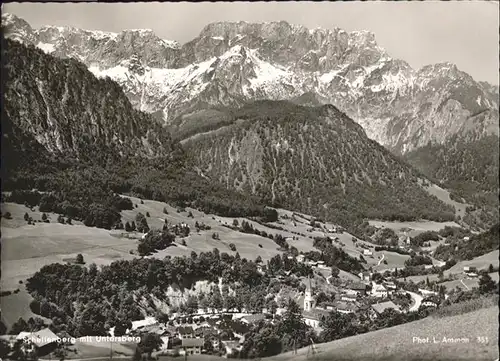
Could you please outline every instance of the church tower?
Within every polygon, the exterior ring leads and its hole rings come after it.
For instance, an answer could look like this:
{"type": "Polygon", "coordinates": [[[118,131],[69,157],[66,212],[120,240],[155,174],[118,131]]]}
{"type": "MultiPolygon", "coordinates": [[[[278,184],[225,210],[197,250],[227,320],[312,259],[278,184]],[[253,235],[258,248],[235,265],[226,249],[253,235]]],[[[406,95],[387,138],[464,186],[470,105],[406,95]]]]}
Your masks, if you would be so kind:
{"type": "Polygon", "coordinates": [[[306,287],[304,301],[304,311],[311,311],[315,306],[315,301],[313,296],[312,293],[311,279],[309,277],[308,280],[306,287]]]}

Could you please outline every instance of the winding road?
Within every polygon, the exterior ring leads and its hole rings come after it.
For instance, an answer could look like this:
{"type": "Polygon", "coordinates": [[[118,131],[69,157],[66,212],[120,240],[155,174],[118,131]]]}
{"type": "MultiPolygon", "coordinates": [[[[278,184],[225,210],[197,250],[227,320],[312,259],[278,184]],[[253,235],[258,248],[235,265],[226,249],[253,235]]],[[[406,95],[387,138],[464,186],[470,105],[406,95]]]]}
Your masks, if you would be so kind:
{"type": "Polygon", "coordinates": [[[384,259],[385,258],[385,254],[382,254],[382,256],[380,260],[378,262],[377,266],[379,266],[384,259]]]}
{"type": "Polygon", "coordinates": [[[418,311],[419,308],[421,304],[423,297],[418,294],[414,293],[415,292],[406,291],[412,298],[414,302],[413,307],[412,305],[409,309],[409,312],[418,311]]]}
{"type": "Polygon", "coordinates": [[[466,289],[469,290],[471,289],[463,282],[463,279],[461,279],[460,282],[461,282],[463,286],[465,286],[466,289]]]}

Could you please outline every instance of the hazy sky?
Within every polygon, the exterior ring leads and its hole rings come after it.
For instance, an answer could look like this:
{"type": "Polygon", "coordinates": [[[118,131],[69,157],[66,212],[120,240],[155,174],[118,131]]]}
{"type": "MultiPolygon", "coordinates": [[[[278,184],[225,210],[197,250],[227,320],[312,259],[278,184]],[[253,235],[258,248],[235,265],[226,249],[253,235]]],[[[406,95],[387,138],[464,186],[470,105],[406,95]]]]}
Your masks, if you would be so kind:
{"type": "Polygon", "coordinates": [[[319,27],[328,28],[339,27],[348,31],[367,30],[374,32],[379,45],[385,48],[393,57],[405,60],[416,69],[428,64],[447,61],[453,62],[462,70],[470,74],[477,80],[485,80],[499,85],[499,2],[483,1],[376,2],[287,2],[251,3],[247,2],[229,3],[129,3],[115,4],[81,3],[11,3],[4,5],[3,11],[12,13],[23,18],[36,28],[45,25],[68,25],[81,28],[119,32],[124,29],[137,28],[153,29],[158,36],[183,43],[195,38],[206,24],[218,21],[236,21],[261,22],[282,20],[312,28],[319,27]]]}

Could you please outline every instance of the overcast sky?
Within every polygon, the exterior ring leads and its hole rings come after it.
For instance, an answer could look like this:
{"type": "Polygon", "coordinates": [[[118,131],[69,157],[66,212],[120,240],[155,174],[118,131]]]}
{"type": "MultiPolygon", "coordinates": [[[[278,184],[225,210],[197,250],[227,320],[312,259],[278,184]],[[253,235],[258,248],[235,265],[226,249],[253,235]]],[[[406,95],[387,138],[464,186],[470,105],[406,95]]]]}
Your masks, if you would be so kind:
{"type": "Polygon", "coordinates": [[[82,3],[11,3],[4,5],[3,10],[23,18],[36,28],[45,25],[67,25],[87,29],[119,32],[124,29],[148,28],[153,30],[160,37],[184,43],[196,37],[206,24],[218,21],[236,21],[261,22],[282,20],[312,28],[319,27],[328,28],[339,27],[348,31],[367,30],[374,32],[379,45],[383,47],[395,58],[403,59],[416,69],[428,64],[447,61],[452,62],[478,80],[485,80],[499,85],[499,2],[478,1],[422,2],[378,2],[288,2],[250,3],[246,2],[230,3],[130,3],[114,4],[82,3]]]}

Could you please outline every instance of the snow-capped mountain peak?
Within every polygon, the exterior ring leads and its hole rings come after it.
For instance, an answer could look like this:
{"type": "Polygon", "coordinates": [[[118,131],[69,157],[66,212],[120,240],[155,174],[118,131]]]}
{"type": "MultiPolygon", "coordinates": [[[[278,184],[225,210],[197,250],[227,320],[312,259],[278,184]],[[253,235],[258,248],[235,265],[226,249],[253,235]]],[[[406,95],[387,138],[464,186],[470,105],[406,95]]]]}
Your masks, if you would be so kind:
{"type": "Polygon", "coordinates": [[[204,107],[223,105],[239,105],[248,100],[271,99],[295,99],[305,94],[315,94],[323,102],[331,103],[363,126],[369,136],[391,149],[405,152],[430,142],[442,142],[449,137],[460,132],[470,132],[470,119],[479,124],[476,128],[486,132],[498,132],[498,87],[477,82],[448,61],[414,70],[403,60],[394,59],[378,45],[374,33],[367,31],[347,32],[339,28],[325,29],[310,29],[283,21],[262,23],[234,22],[219,22],[206,25],[197,37],[181,46],[178,42],[161,39],[151,29],[131,29],[116,33],[77,29],[69,27],[44,27],[35,31],[23,20],[6,13],[1,19],[8,37],[33,44],[57,57],[72,57],[84,62],[96,76],[109,76],[123,87],[132,103],[139,109],[161,115],[166,123],[170,123],[183,113],[204,107]]]}

